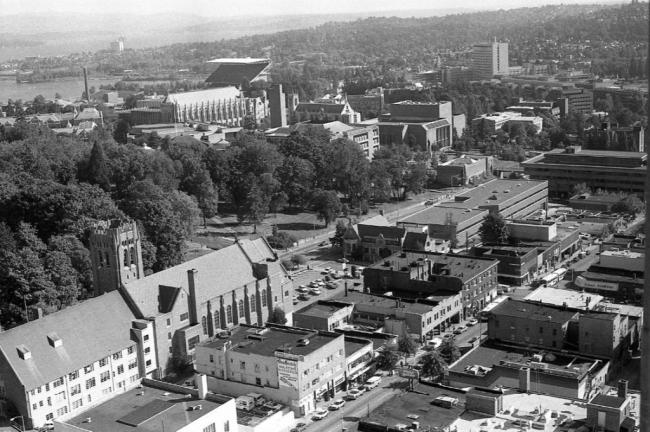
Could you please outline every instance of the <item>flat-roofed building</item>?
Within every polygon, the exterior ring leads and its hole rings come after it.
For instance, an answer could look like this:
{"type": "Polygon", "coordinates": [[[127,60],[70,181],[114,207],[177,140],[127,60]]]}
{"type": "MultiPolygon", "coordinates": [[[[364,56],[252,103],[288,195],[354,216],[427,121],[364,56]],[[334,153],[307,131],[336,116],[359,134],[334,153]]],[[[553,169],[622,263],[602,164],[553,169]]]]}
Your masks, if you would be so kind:
{"type": "Polygon", "coordinates": [[[414,102],[410,100],[404,100],[400,102],[389,104],[390,113],[381,115],[379,123],[380,145],[408,145],[414,149],[430,152],[440,148],[452,146],[452,128],[453,122],[452,103],[443,101],[434,103],[414,102]]]}
{"type": "Polygon", "coordinates": [[[462,303],[461,319],[483,308],[489,301],[492,291],[496,291],[497,285],[497,267],[498,261],[492,259],[472,257],[454,254],[443,254],[428,252],[403,252],[389,256],[377,264],[367,267],[364,271],[364,287],[377,294],[383,294],[387,292],[398,292],[407,293],[416,298],[425,298],[443,293],[447,295],[460,294],[462,303]]]}
{"type": "Polygon", "coordinates": [[[463,156],[450,160],[444,163],[439,164],[436,169],[437,175],[437,182],[449,186],[463,186],[476,181],[486,174],[488,158],[475,158],[463,155],[463,156]]]}
{"type": "Polygon", "coordinates": [[[354,307],[354,305],[346,301],[339,302],[332,300],[328,301],[319,301],[293,313],[293,324],[297,327],[308,328],[327,331],[333,331],[338,328],[345,327],[350,321],[354,307]]]}
{"type": "Polygon", "coordinates": [[[486,135],[491,135],[508,126],[514,124],[520,124],[523,126],[530,125],[535,128],[537,134],[542,131],[543,123],[542,117],[536,116],[523,116],[521,112],[513,111],[507,111],[505,112],[501,112],[486,114],[484,114],[479,117],[472,119],[472,128],[475,130],[481,131],[486,135]]]}
{"type": "Polygon", "coordinates": [[[495,42],[478,43],[473,46],[471,54],[472,64],[472,68],[475,74],[476,79],[490,79],[497,75],[509,75],[508,43],[495,42]]]}
{"type": "Polygon", "coordinates": [[[287,405],[297,414],[301,416],[316,409],[316,399],[323,396],[334,397],[338,389],[343,387],[347,368],[345,346],[345,338],[343,334],[274,325],[265,327],[242,325],[231,330],[230,335],[209,341],[196,347],[195,370],[208,376],[208,387],[215,392],[238,395],[254,392],[287,405]]]}
{"type": "Polygon", "coordinates": [[[619,250],[617,251],[611,250],[601,252],[598,266],[602,267],[627,270],[644,274],[645,254],[640,252],[634,252],[627,250],[619,250]]]}
{"type": "Polygon", "coordinates": [[[138,319],[129,308],[119,292],[113,291],[0,333],[0,396],[11,402],[20,415],[24,417],[26,427],[39,427],[54,420],[62,420],[86,411],[92,407],[140,384],[141,378],[151,376],[157,367],[155,352],[153,322],[138,319]]]}
{"type": "Polygon", "coordinates": [[[149,385],[122,393],[118,396],[91,409],[82,415],[67,420],[64,424],[55,426],[57,430],[81,430],[91,432],[158,432],[162,430],[166,432],[190,432],[199,431],[222,432],[239,432],[235,398],[197,397],[196,390],[160,382],[160,388],[149,385]]]}
{"type": "Polygon", "coordinates": [[[599,150],[584,150],[579,146],[572,146],[565,149],[556,149],[542,155],[533,158],[523,163],[525,173],[532,179],[547,180],[550,195],[568,197],[572,195],[573,188],[576,184],[583,183],[594,191],[598,189],[643,194],[647,165],[647,154],[638,152],[626,152],[599,150]]]}

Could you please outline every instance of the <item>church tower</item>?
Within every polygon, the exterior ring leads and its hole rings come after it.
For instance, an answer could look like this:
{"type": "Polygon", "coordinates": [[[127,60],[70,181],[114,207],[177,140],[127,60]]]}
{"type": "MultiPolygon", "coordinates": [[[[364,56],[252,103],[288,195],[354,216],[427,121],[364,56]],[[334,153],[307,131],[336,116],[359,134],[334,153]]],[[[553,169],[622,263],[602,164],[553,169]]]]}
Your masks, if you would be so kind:
{"type": "Polygon", "coordinates": [[[90,252],[93,270],[94,294],[95,296],[118,289],[122,284],[144,277],[142,258],[141,241],[137,226],[134,221],[116,220],[98,222],[93,228],[90,238],[90,252]]]}

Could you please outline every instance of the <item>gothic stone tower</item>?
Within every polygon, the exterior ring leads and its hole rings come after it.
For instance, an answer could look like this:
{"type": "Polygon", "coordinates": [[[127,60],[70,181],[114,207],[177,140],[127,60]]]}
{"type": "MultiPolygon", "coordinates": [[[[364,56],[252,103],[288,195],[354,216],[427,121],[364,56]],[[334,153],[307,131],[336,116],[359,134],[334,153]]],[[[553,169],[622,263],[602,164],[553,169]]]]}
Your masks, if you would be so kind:
{"type": "Polygon", "coordinates": [[[94,292],[95,296],[117,289],[123,284],[144,277],[142,261],[141,241],[136,223],[132,221],[113,220],[97,222],[90,236],[90,252],[93,269],[94,292]]]}

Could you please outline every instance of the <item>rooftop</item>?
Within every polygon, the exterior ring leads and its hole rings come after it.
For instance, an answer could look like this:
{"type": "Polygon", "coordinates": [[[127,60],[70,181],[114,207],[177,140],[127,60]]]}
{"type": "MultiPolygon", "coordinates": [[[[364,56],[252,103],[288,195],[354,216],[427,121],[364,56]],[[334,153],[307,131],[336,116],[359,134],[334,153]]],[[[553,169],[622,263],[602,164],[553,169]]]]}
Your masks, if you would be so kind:
{"type": "Polygon", "coordinates": [[[605,298],[597,294],[590,293],[586,293],[579,291],[555,288],[547,287],[540,287],[529,294],[525,299],[531,301],[550,305],[561,306],[565,304],[570,308],[582,309],[593,308],[601,302],[605,298]]]}
{"type": "Polygon", "coordinates": [[[322,332],[290,327],[276,326],[263,328],[255,326],[242,325],[233,329],[231,335],[227,338],[213,340],[202,345],[208,348],[221,349],[226,345],[231,344],[232,351],[263,356],[274,356],[276,351],[297,355],[309,355],[341,336],[335,333],[322,332]]]}
{"type": "Polygon", "coordinates": [[[363,349],[367,346],[372,343],[370,340],[364,340],[356,338],[350,337],[345,337],[344,344],[345,354],[346,358],[363,349]]]}
{"type": "Polygon", "coordinates": [[[117,396],[66,421],[65,423],[91,432],[130,432],[134,431],[151,432],[159,432],[163,424],[165,430],[177,431],[209,413],[223,404],[205,400],[199,400],[195,398],[187,398],[185,394],[172,392],[151,387],[145,387],[141,389],[136,388],[117,396]],[[201,405],[201,410],[188,410],[197,405],[201,405]],[[92,422],[86,422],[89,417],[92,422]]]}
{"type": "Polygon", "coordinates": [[[270,64],[270,60],[266,59],[242,59],[235,58],[231,59],[215,59],[208,62],[217,64],[217,68],[212,73],[206,80],[207,83],[220,86],[240,86],[245,81],[251,82],[256,80],[260,75],[270,64]]]}
{"type": "Polygon", "coordinates": [[[427,260],[431,263],[431,275],[438,276],[457,277],[465,282],[470,280],[477,275],[496,265],[498,261],[493,259],[480,258],[462,255],[450,254],[444,254],[432,252],[426,252],[406,251],[408,252],[397,253],[390,256],[381,261],[370,266],[368,268],[379,270],[390,270],[394,271],[409,272],[421,265],[425,265],[427,260]]]}
{"type": "Polygon", "coordinates": [[[399,224],[432,225],[447,225],[449,221],[452,224],[459,224],[476,217],[483,217],[487,215],[487,210],[479,209],[471,209],[460,207],[454,207],[455,202],[449,202],[434,206],[430,206],[414,214],[398,221],[399,224]]]}
{"type": "MultiPolygon", "coordinates": [[[[327,318],[336,312],[344,308],[344,306],[339,306],[335,305],[330,302],[325,302],[317,301],[319,302],[313,303],[302,309],[294,312],[294,313],[299,314],[305,316],[323,318],[327,318]]],[[[339,299],[344,301],[345,299],[339,299]]]]}
{"type": "Polygon", "coordinates": [[[397,298],[394,298],[355,291],[349,291],[347,296],[337,298],[337,300],[351,303],[355,305],[355,310],[360,311],[382,313],[389,315],[399,308],[404,310],[409,313],[420,314],[429,312],[435,307],[431,304],[427,304],[407,301],[401,301],[397,298]]]}
{"type": "Polygon", "coordinates": [[[609,250],[601,252],[601,256],[607,256],[623,258],[636,259],[642,259],[645,254],[628,250],[609,250]]]}
{"type": "Polygon", "coordinates": [[[453,206],[468,208],[478,208],[498,206],[499,209],[503,208],[521,201],[524,197],[537,191],[546,190],[548,183],[547,181],[522,180],[496,179],[476,187],[456,196],[453,206]]]}
{"type": "Polygon", "coordinates": [[[0,354],[4,357],[23,384],[26,390],[30,390],[50,382],[101,359],[114,352],[136,344],[130,337],[132,322],[135,317],[117,290],[85,301],[78,304],[0,333],[0,354]],[[29,351],[31,358],[24,360],[18,350],[29,351]],[[61,341],[60,347],[53,342],[55,338],[61,341]]]}
{"type": "Polygon", "coordinates": [[[626,399],[621,397],[601,394],[599,394],[589,401],[589,405],[596,405],[614,408],[620,408],[626,401],[626,399]]]}
{"type": "MultiPolygon", "coordinates": [[[[544,363],[543,369],[538,369],[540,373],[578,378],[583,377],[599,360],[587,359],[576,355],[552,353],[546,351],[532,352],[527,348],[504,347],[488,342],[471,351],[451,367],[450,372],[465,373],[470,368],[481,366],[485,368],[492,368],[499,365],[519,369],[524,366],[533,368],[535,364],[544,363]],[[543,355],[543,361],[533,358],[532,354],[539,354],[543,355]]],[[[498,376],[494,376],[495,380],[490,386],[498,385],[498,376]]]]}
{"type": "Polygon", "coordinates": [[[227,86],[229,87],[215,88],[187,92],[175,93],[171,93],[165,98],[165,102],[170,103],[177,104],[181,106],[183,105],[200,104],[206,102],[213,102],[236,98],[240,96],[240,92],[235,86],[227,86]]]}
{"type": "Polygon", "coordinates": [[[492,314],[526,319],[532,321],[544,321],[562,324],[566,323],[575,316],[577,312],[573,311],[559,309],[551,306],[526,302],[509,298],[493,308],[492,314]]]}

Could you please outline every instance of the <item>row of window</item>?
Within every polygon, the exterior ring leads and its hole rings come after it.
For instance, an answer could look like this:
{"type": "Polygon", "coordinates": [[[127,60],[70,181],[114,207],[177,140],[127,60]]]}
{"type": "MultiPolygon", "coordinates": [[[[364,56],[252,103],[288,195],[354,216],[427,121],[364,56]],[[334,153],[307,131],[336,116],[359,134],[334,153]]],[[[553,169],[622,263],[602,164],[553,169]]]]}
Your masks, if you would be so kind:
{"type": "MultiPolygon", "coordinates": [[[[212,323],[215,329],[221,328],[220,317],[219,311],[212,311],[212,323]]],[[[237,304],[238,310],[238,318],[240,319],[245,316],[245,307],[244,300],[240,299],[237,304]]],[[[232,305],[227,305],[226,310],[226,323],[229,324],[233,323],[233,309],[232,305]]],[[[257,310],[256,298],[255,294],[251,294],[249,302],[250,306],[250,312],[254,314],[257,310]]],[[[267,305],[266,289],[262,289],[260,297],[262,307],[266,307],[267,305]]],[[[205,316],[202,317],[202,323],[203,333],[207,335],[208,333],[208,318],[205,316]]],[[[181,314],[181,320],[187,319],[187,314],[181,314]]],[[[170,321],[168,318],[167,324],[169,327],[170,321]]],[[[288,292],[286,294],[288,297],[288,292]]]]}

